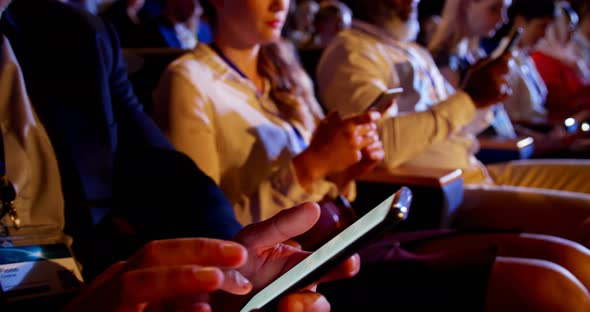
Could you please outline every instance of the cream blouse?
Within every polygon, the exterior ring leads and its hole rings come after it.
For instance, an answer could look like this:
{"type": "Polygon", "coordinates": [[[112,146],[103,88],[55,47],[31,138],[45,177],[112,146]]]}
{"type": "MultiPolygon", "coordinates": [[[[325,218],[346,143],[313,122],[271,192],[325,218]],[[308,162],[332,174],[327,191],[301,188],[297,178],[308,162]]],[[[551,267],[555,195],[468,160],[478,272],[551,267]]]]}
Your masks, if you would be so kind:
{"type": "Polygon", "coordinates": [[[315,182],[307,193],[299,184],[291,160],[306,148],[313,129],[306,129],[301,124],[288,122],[280,116],[278,108],[269,96],[269,85],[267,81],[265,92],[259,92],[250,80],[243,77],[206,44],[198,44],[196,49],[173,62],[166,70],[154,94],[154,112],[156,121],[178,150],[190,156],[200,168],[217,183],[232,203],[238,220],[243,225],[267,219],[281,210],[306,201],[318,201],[330,192],[336,192],[335,185],[326,181],[315,182]]]}

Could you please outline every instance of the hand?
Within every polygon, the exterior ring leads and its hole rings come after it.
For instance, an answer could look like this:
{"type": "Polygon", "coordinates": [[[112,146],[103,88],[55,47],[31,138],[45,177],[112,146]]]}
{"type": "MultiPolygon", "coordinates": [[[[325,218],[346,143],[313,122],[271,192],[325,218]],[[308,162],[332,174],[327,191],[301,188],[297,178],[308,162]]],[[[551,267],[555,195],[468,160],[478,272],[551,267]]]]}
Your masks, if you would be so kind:
{"type": "MultiPolygon", "coordinates": [[[[65,307],[64,311],[153,311],[176,310],[211,311],[211,295],[214,291],[223,290],[217,293],[224,298],[223,307],[234,306],[237,310],[244,302],[245,294],[249,293],[254,285],[256,289],[263,287],[309,254],[296,248],[279,243],[299,234],[311,227],[319,217],[319,207],[314,203],[308,203],[284,211],[267,221],[249,226],[239,233],[237,239],[243,241],[248,250],[238,243],[213,239],[199,238],[173,239],[150,242],[126,261],[117,263],[98,276],[81,294],[65,307]],[[252,283],[243,274],[253,278],[252,283]],[[235,269],[242,267],[243,273],[235,269]]],[[[290,311],[302,303],[304,308],[316,311],[329,311],[329,303],[312,288],[285,296],[279,303],[280,311],[290,311]]],[[[360,262],[357,255],[346,261],[321,281],[352,276],[358,272],[360,262]]]]}
{"type": "Polygon", "coordinates": [[[469,70],[462,86],[462,89],[471,96],[477,108],[485,108],[503,101],[513,93],[508,83],[509,67],[509,63],[511,60],[512,54],[508,52],[494,60],[484,59],[479,61],[473,66],[469,70]]]}
{"type": "Polygon", "coordinates": [[[100,275],[76,298],[63,311],[156,311],[189,306],[198,307],[202,312],[208,309],[209,293],[219,289],[238,294],[248,293],[253,285],[235,269],[244,265],[247,259],[247,252],[244,247],[234,242],[202,238],[190,238],[155,241],[149,243],[126,261],[115,264],[100,275]]]}
{"type": "Polygon", "coordinates": [[[380,119],[380,113],[372,111],[344,119],[334,112],[330,114],[320,123],[311,140],[309,147],[303,152],[293,159],[293,162],[300,184],[305,188],[317,180],[334,173],[340,172],[357,163],[363,158],[363,149],[371,157],[379,157],[377,153],[373,153],[374,149],[379,149],[379,139],[375,122],[380,119]]]}
{"type": "MultiPolygon", "coordinates": [[[[305,203],[290,209],[284,210],[271,219],[247,226],[234,239],[248,249],[248,259],[245,265],[239,269],[240,273],[251,281],[253,286],[253,292],[260,290],[307,256],[310,253],[282,243],[307,231],[319,220],[320,207],[315,203],[305,203]]],[[[294,308],[299,304],[303,304],[306,311],[329,311],[329,304],[322,296],[314,292],[315,284],[308,289],[288,295],[279,302],[279,311],[302,311],[294,308]]],[[[344,262],[323,278],[320,282],[353,276],[358,272],[360,262],[359,257],[355,255],[344,262]]],[[[217,292],[214,302],[219,303],[224,309],[233,311],[235,307],[242,306],[249,297],[243,296],[239,297],[223,292],[217,292]],[[228,303],[239,305],[228,309],[228,303]]]]}
{"type": "Polygon", "coordinates": [[[328,176],[327,179],[333,182],[341,191],[345,190],[349,183],[374,169],[384,158],[385,153],[383,148],[383,144],[377,136],[372,144],[366,147],[361,150],[362,155],[362,159],[358,162],[345,169],[345,170],[328,176]]]}

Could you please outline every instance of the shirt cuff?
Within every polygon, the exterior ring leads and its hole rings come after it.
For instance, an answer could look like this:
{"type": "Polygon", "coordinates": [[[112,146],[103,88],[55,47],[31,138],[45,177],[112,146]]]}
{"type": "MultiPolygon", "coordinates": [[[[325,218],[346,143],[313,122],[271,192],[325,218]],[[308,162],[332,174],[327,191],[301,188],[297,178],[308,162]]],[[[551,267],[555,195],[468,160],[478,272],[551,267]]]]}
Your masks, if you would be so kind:
{"type": "Polygon", "coordinates": [[[447,120],[452,130],[457,131],[470,122],[475,116],[477,110],[475,105],[470,96],[466,93],[462,91],[458,91],[449,97],[438,105],[436,105],[431,109],[437,114],[447,120]]]}
{"type": "Polygon", "coordinates": [[[337,193],[337,189],[335,185],[329,181],[321,180],[316,181],[310,186],[308,192],[300,185],[292,161],[288,167],[279,171],[273,180],[273,188],[295,203],[300,203],[306,201],[320,201],[326,194],[337,193]]]}

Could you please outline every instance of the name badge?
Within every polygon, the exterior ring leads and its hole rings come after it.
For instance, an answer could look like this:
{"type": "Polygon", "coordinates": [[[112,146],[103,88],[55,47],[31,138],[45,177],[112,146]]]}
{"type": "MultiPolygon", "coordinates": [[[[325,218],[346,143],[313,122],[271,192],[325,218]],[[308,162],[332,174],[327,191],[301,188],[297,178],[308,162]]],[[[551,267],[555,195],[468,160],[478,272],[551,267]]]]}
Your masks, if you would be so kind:
{"type": "Polygon", "coordinates": [[[27,235],[21,236],[22,232],[14,232],[9,235],[0,238],[0,298],[5,302],[17,302],[21,300],[62,295],[79,291],[83,283],[81,272],[68,246],[66,241],[58,239],[47,239],[49,235],[42,235],[43,239],[36,235],[27,235]]]}

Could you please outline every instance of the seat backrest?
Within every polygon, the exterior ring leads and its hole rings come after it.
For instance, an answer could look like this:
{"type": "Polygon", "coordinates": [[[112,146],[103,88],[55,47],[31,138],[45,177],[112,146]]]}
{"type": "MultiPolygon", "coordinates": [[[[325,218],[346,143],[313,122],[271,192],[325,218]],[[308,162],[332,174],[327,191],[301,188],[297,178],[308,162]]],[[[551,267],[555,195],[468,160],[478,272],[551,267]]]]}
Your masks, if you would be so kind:
{"type": "Polygon", "coordinates": [[[151,115],[152,105],[152,93],[159,81],[162,73],[171,62],[190,50],[167,48],[141,48],[137,49],[123,49],[122,51],[127,67],[128,76],[133,86],[135,93],[140,101],[144,106],[145,112],[151,115]]]}

